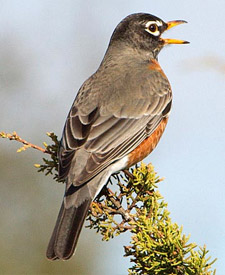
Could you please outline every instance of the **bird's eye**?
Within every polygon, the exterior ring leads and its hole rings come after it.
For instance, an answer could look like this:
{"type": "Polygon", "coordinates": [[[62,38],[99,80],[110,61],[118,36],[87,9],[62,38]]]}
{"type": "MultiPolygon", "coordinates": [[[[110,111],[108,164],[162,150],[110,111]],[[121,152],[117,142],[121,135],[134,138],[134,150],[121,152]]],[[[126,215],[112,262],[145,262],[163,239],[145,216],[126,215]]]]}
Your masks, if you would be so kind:
{"type": "Polygon", "coordinates": [[[158,26],[157,25],[153,23],[153,25],[152,23],[149,27],[149,31],[153,32],[153,33],[157,31],[158,30],[158,26]]]}
{"type": "Polygon", "coordinates": [[[146,24],[146,28],[145,30],[151,34],[155,36],[159,36],[160,34],[159,27],[156,21],[150,21],[146,24]]]}

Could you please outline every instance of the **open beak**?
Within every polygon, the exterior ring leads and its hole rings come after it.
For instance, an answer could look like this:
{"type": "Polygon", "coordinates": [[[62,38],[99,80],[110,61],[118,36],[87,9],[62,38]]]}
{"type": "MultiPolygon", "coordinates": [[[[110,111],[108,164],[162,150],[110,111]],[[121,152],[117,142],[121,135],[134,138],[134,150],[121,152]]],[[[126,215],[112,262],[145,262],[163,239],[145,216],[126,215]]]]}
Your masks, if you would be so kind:
{"type": "MultiPolygon", "coordinates": [[[[184,40],[174,39],[164,38],[160,38],[163,40],[164,44],[188,44],[189,42],[184,40]]],[[[178,25],[185,23],[187,23],[186,21],[182,20],[174,20],[176,21],[171,21],[167,22],[167,26],[166,30],[168,30],[178,25]]]]}

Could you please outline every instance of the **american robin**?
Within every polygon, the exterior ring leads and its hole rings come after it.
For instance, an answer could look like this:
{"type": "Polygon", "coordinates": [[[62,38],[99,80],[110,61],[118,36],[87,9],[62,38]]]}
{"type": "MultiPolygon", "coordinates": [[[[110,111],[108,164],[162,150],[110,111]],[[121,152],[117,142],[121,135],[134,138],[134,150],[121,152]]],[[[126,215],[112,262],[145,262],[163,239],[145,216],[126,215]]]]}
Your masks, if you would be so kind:
{"type": "Polygon", "coordinates": [[[166,126],[172,103],[172,91],[168,80],[157,60],[160,51],[166,44],[184,44],[189,42],[181,40],[161,38],[161,34],[166,30],[186,22],[181,20],[166,22],[155,16],[143,13],[136,13],[128,16],[120,22],[113,33],[106,53],[98,69],[81,87],[69,112],[65,125],[59,151],[59,177],[66,180],[66,188],[63,201],[47,251],[47,258],[53,260],[60,259],[67,260],[73,255],[89,206],[113,173],[129,167],[143,159],[155,148],[166,126]]]}

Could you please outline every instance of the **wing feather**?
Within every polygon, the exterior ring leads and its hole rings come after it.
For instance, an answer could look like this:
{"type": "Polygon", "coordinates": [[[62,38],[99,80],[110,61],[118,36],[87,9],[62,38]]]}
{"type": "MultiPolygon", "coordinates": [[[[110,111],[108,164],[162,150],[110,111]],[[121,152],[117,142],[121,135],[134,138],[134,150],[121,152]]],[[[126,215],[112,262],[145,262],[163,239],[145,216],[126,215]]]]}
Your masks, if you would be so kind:
{"type": "MultiPolygon", "coordinates": [[[[107,87],[108,95],[108,101],[104,101],[101,96],[97,97],[94,82],[90,83],[96,78],[91,78],[89,84],[85,83],[81,89],[71,109],[66,122],[59,152],[59,177],[66,178],[71,170],[73,178],[72,184],[77,186],[90,180],[116,160],[121,158],[126,155],[138,146],[145,138],[153,133],[163,118],[168,115],[170,109],[172,97],[169,83],[166,78],[156,85],[151,85],[156,76],[157,71],[147,80],[142,82],[147,84],[135,87],[134,91],[140,89],[142,95],[139,99],[134,92],[133,97],[129,99],[129,91],[119,100],[117,99],[118,105],[113,104],[115,100],[118,96],[117,93],[121,84],[115,89],[116,84],[114,85],[115,93],[109,91],[109,87],[107,87]],[[88,89],[90,106],[86,101],[81,102],[85,93],[84,89],[88,89]],[[82,165],[79,159],[82,155],[82,165]],[[146,96],[142,93],[146,89],[146,96]],[[150,88],[148,92],[146,85],[150,88]],[[92,91],[89,86],[93,87],[92,91]]],[[[103,90],[102,93],[107,92],[103,90]]]]}

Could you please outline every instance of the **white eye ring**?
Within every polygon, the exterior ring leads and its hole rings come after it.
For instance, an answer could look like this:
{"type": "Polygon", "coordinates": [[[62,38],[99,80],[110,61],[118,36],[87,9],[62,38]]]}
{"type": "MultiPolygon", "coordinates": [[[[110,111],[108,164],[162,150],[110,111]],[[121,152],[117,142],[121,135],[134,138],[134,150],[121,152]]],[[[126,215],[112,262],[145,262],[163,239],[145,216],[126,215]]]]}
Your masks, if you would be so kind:
{"type": "Polygon", "coordinates": [[[147,28],[144,30],[151,34],[155,36],[159,36],[160,34],[160,32],[158,28],[161,26],[162,26],[162,22],[157,20],[158,21],[148,21],[145,26],[147,28]],[[157,26],[156,30],[154,31],[152,31],[149,29],[151,25],[153,25],[157,26]]]}

